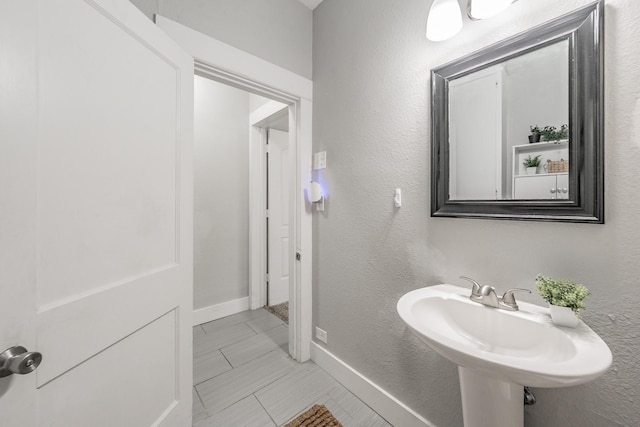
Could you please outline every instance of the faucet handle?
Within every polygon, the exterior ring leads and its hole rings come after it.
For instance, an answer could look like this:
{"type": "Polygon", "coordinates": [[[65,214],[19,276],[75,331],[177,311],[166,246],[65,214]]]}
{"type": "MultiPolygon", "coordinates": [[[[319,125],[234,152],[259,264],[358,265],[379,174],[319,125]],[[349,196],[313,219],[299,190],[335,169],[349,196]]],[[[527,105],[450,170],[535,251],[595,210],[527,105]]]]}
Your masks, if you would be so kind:
{"type": "Polygon", "coordinates": [[[531,293],[531,290],[527,289],[519,288],[515,288],[505,291],[501,299],[504,304],[509,306],[517,310],[518,308],[514,295],[515,292],[524,292],[531,293]]]}
{"type": "Polygon", "coordinates": [[[468,281],[472,282],[473,286],[472,291],[472,295],[478,296],[482,295],[480,293],[481,289],[481,285],[476,281],[475,280],[465,276],[460,276],[460,278],[468,281]]]}

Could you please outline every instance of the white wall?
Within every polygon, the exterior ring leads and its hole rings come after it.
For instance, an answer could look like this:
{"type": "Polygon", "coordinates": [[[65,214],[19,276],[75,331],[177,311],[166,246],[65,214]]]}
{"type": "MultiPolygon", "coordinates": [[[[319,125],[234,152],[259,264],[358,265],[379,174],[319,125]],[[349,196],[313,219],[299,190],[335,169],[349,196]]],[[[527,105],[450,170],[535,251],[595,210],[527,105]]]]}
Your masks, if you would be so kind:
{"type": "MultiPolygon", "coordinates": [[[[544,0],[515,2],[506,12],[490,19],[466,23],[461,33],[451,40],[433,44],[424,37],[430,0],[325,0],[314,12],[314,151],[327,150],[328,168],[322,173],[330,194],[324,214],[314,215],[314,323],[327,331],[329,346],[318,343],[440,427],[462,426],[457,367],[425,346],[404,326],[395,309],[398,298],[409,290],[445,282],[467,286],[458,276],[466,275],[499,287],[532,287],[536,273],[569,278],[586,284],[593,290],[583,319],[609,344],[615,360],[611,370],[591,384],[563,389],[535,389],[538,404],[525,408],[527,427],[561,427],[570,426],[615,427],[640,425],[640,334],[640,227],[638,221],[640,198],[636,164],[640,153],[640,87],[635,70],[640,69],[640,3],[636,0],[607,0],[606,5],[606,136],[606,225],[436,218],[430,218],[429,73],[430,69],[580,7],[592,0],[544,0]],[[393,206],[393,188],[403,189],[403,206],[397,211],[393,206]]],[[[523,298],[542,305],[540,297],[523,298]]]]}
{"type": "Polygon", "coordinates": [[[195,76],[194,170],[194,308],[198,309],[248,296],[249,268],[248,236],[249,192],[249,95],[245,92],[201,77],[195,76]]]}
{"type": "Polygon", "coordinates": [[[153,14],[159,14],[282,67],[310,79],[312,75],[312,11],[297,0],[130,0],[152,20],[153,14]]]}

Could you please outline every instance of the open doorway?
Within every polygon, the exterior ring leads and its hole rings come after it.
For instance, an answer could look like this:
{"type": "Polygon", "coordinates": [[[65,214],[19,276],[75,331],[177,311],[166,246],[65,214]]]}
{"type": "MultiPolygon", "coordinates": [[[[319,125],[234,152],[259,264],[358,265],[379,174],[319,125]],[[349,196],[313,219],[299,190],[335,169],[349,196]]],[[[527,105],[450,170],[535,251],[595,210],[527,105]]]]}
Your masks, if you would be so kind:
{"type": "Polygon", "coordinates": [[[264,309],[269,302],[277,308],[288,305],[290,288],[289,261],[293,258],[288,240],[290,209],[290,164],[288,130],[289,106],[203,76],[195,75],[194,80],[194,189],[194,263],[193,267],[194,309],[194,340],[193,383],[196,397],[207,408],[217,408],[217,399],[210,395],[220,381],[257,363],[269,354],[287,354],[289,347],[288,317],[281,318],[264,309]],[[250,305],[251,243],[261,239],[264,260],[252,269],[263,269],[272,275],[264,274],[264,298],[258,307],[250,305]],[[261,153],[263,167],[258,171],[252,170],[252,154],[261,153]],[[262,216],[262,225],[255,227],[250,225],[250,217],[262,216]],[[263,183],[260,192],[253,191],[252,180],[263,183]],[[255,131],[261,138],[249,138],[255,131]],[[269,112],[275,105],[277,110],[273,115],[269,112]]]}
{"type": "Polygon", "coordinates": [[[289,144],[289,109],[287,105],[211,79],[197,74],[194,81],[194,325],[201,324],[244,311],[267,307],[288,325],[288,308],[290,288],[290,263],[293,259],[289,238],[291,202],[291,162],[289,144]],[[250,275],[258,269],[262,278],[261,291],[257,296],[250,293],[250,275]],[[254,265],[250,252],[251,244],[262,247],[259,262],[254,265]],[[254,170],[250,153],[261,156],[257,162],[264,167],[254,170]],[[262,217],[251,225],[250,218],[262,217]]]}
{"type": "MultiPolygon", "coordinates": [[[[290,291],[289,312],[289,354],[296,360],[302,362],[309,360],[311,348],[312,314],[312,210],[307,196],[311,179],[311,135],[313,86],[311,81],[298,75],[161,16],[156,16],[156,24],[194,58],[196,74],[288,104],[289,124],[289,155],[291,160],[289,222],[289,244],[291,257],[289,261],[290,291]]],[[[265,250],[259,232],[252,232],[264,226],[264,216],[254,215],[255,210],[251,208],[250,219],[250,308],[261,307],[259,295],[265,278],[259,265],[263,260],[262,254],[265,250]]],[[[261,199],[253,196],[265,192],[258,176],[264,166],[260,152],[261,148],[251,143],[250,150],[250,202],[261,199]]],[[[252,131],[251,140],[257,131],[252,131]]]]}

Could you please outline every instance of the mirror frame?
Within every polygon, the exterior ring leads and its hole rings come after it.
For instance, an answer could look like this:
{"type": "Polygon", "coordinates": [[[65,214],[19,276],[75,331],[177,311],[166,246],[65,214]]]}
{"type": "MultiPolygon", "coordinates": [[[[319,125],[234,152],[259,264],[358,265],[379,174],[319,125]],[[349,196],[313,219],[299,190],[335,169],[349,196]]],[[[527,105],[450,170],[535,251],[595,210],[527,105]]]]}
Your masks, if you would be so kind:
{"type": "Polygon", "coordinates": [[[604,224],[604,19],[604,3],[600,0],[541,25],[431,70],[431,217],[451,217],[595,223],[604,224]],[[566,40],[569,44],[569,200],[449,200],[449,140],[448,85],[450,81],[527,53],[566,40]]]}

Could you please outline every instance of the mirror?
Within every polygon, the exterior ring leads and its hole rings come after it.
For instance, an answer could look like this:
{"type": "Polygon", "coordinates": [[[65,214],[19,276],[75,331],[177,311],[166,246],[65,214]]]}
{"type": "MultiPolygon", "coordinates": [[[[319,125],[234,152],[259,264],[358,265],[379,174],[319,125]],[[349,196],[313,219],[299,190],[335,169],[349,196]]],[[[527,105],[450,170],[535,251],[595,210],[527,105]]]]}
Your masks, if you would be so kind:
{"type": "Polygon", "coordinates": [[[435,69],[431,71],[432,85],[431,99],[432,115],[432,216],[492,218],[603,223],[603,90],[602,65],[603,3],[598,2],[435,69]]]}

